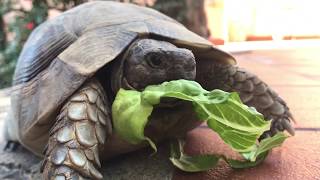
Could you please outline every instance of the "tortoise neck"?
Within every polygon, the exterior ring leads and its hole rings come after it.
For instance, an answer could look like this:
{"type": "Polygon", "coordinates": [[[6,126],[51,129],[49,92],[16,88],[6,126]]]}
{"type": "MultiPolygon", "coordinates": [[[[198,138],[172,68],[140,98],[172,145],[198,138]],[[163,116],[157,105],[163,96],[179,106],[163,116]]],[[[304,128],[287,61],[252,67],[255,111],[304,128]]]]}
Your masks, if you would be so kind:
{"type": "Polygon", "coordinates": [[[129,90],[134,90],[134,89],[128,82],[125,76],[124,77],[123,68],[123,62],[126,60],[121,58],[121,61],[120,59],[116,62],[114,63],[112,67],[111,80],[111,86],[112,94],[115,96],[120,89],[121,88],[129,90]]]}
{"type": "Polygon", "coordinates": [[[130,48],[138,41],[141,39],[138,39],[133,42],[121,56],[119,56],[112,66],[111,81],[111,89],[114,96],[115,96],[120,89],[121,88],[129,90],[135,90],[135,88],[129,84],[124,74],[124,65],[129,53],[130,48]]]}

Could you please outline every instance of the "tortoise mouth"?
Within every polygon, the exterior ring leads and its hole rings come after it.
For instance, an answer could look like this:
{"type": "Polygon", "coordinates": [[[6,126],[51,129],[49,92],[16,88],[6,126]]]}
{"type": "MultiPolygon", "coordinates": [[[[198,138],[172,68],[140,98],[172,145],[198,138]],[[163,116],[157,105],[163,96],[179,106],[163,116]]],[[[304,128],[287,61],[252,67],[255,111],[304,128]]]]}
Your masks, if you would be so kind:
{"type": "Polygon", "coordinates": [[[161,102],[157,105],[157,107],[162,108],[171,108],[179,106],[182,104],[182,100],[177,99],[173,98],[163,98],[159,101],[161,102]]]}
{"type": "MultiPolygon", "coordinates": [[[[163,98],[159,101],[161,102],[156,106],[159,108],[171,108],[176,107],[182,104],[182,100],[181,100],[174,98],[163,98]]],[[[143,91],[143,89],[138,89],[133,86],[127,81],[126,77],[123,77],[122,84],[122,88],[130,90],[143,91]]]]}
{"type": "Polygon", "coordinates": [[[142,91],[140,90],[139,90],[135,88],[134,89],[134,85],[133,87],[127,80],[126,77],[123,77],[122,80],[122,88],[130,90],[142,91]]]}

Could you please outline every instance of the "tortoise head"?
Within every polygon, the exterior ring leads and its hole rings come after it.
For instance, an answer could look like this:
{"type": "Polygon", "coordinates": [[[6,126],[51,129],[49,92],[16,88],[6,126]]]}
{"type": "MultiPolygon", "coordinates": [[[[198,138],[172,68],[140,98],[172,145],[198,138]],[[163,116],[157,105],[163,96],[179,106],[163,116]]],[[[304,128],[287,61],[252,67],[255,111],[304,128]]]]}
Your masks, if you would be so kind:
{"type": "MultiPolygon", "coordinates": [[[[122,61],[115,61],[119,65],[114,66],[111,81],[112,79],[112,91],[117,92],[120,88],[129,89],[142,90],[149,85],[159,84],[166,81],[182,79],[191,80],[195,80],[196,74],[196,62],[193,53],[189,50],[182,48],[180,48],[168,42],[149,39],[141,39],[132,44],[122,58],[122,61]]],[[[165,136],[163,135],[177,134],[179,131],[184,132],[198,125],[198,121],[195,122],[196,117],[194,116],[193,111],[188,111],[192,107],[191,103],[184,103],[176,99],[170,98],[163,98],[158,106],[157,105],[152,114],[151,120],[148,124],[146,130],[147,137],[156,138],[165,136]],[[182,125],[178,123],[182,121],[182,125]]]]}
{"type": "Polygon", "coordinates": [[[196,75],[196,64],[194,55],[191,51],[183,48],[179,48],[169,42],[150,39],[143,39],[137,41],[128,49],[127,54],[123,63],[123,72],[122,81],[124,80],[129,87],[123,87],[127,86],[122,83],[121,87],[128,89],[143,90],[146,86],[155,84],[159,84],[165,81],[176,80],[181,79],[194,80],[196,75]]]}

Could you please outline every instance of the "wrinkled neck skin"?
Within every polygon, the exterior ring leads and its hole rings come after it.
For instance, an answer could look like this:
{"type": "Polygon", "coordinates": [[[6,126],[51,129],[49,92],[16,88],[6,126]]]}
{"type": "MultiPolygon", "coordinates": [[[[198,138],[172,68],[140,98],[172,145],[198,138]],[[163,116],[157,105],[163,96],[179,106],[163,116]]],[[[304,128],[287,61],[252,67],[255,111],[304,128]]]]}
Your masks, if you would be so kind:
{"type": "MultiPolygon", "coordinates": [[[[137,90],[129,84],[125,76],[124,77],[123,67],[127,57],[128,57],[129,50],[128,50],[117,60],[116,60],[112,66],[111,73],[111,80],[110,78],[111,86],[112,96],[115,97],[117,93],[120,89],[121,88],[128,90],[137,90]]],[[[130,49],[131,45],[128,49],[130,49]]]]}
{"type": "MultiPolygon", "coordinates": [[[[151,40],[138,40],[129,47],[127,51],[123,54],[122,58],[117,61],[113,64],[111,76],[111,87],[114,97],[120,88],[132,90],[142,91],[147,85],[158,84],[167,81],[181,79],[194,80],[196,73],[196,65],[194,57],[191,51],[181,48],[179,48],[167,42],[151,40]],[[156,62],[149,58],[154,57],[158,58],[156,62]],[[159,58],[161,62],[158,62],[159,58]]],[[[199,125],[200,123],[193,111],[191,103],[181,101],[177,103],[176,99],[162,99],[160,104],[155,107],[146,128],[145,132],[147,136],[155,140],[160,140],[164,138],[168,138],[182,136],[188,131],[199,125]]]]}

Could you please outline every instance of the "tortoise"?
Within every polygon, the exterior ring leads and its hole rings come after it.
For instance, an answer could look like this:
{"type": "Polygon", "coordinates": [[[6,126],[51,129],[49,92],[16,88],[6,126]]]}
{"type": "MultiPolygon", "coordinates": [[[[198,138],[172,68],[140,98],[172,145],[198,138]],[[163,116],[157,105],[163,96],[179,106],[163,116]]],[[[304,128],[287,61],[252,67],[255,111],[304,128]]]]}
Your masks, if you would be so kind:
{"type": "MultiPolygon", "coordinates": [[[[98,171],[101,166],[100,159],[103,160],[144,147],[146,144],[133,145],[123,140],[113,131],[112,124],[111,106],[117,92],[120,88],[137,90],[141,91],[148,85],[157,84],[167,81],[180,79],[195,80],[208,90],[219,89],[238,92],[243,102],[249,106],[253,106],[268,119],[272,121],[271,130],[264,133],[263,138],[285,130],[293,135],[294,131],[290,123],[292,116],[286,104],[277,93],[255,75],[236,65],[236,60],[229,54],[213,46],[210,42],[190,31],[178,22],[155,10],[130,4],[126,4],[114,2],[95,2],[86,3],[67,11],[56,17],[42,24],[34,30],[28,39],[19,57],[14,77],[11,99],[12,103],[10,112],[6,122],[6,137],[9,142],[18,142],[34,153],[44,158],[43,165],[43,179],[61,179],[78,178],[103,179],[103,175],[98,171]]],[[[146,135],[157,141],[161,141],[171,137],[181,137],[201,123],[190,109],[190,103],[177,103],[169,99],[164,99],[155,109],[146,128],[146,135]]]]}

